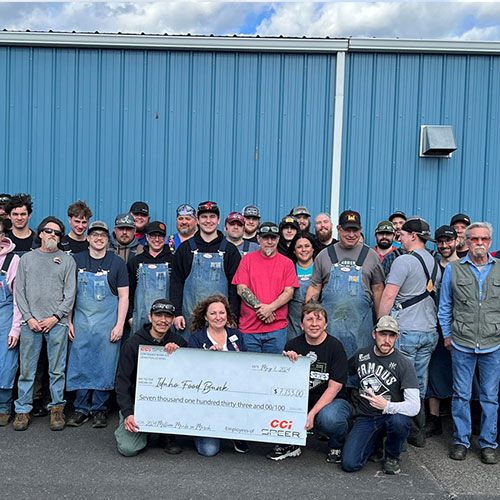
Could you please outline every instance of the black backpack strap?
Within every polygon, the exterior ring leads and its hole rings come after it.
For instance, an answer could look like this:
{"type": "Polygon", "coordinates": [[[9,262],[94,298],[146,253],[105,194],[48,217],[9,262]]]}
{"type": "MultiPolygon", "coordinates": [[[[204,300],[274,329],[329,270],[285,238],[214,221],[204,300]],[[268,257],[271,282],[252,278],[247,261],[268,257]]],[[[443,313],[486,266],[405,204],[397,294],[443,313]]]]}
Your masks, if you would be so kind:
{"type": "Polygon", "coordinates": [[[330,257],[332,265],[338,263],[338,257],[333,244],[327,247],[329,252],[328,253],[330,257]]]}
{"type": "Polygon", "coordinates": [[[222,238],[224,239],[222,240],[219,248],[219,252],[225,252],[227,246],[227,242],[226,238],[222,238]]]}
{"type": "Polygon", "coordinates": [[[243,252],[246,253],[248,252],[250,245],[250,241],[248,240],[244,240],[243,245],[243,252]]]}
{"type": "Polygon", "coordinates": [[[2,274],[6,274],[7,273],[11,262],[15,254],[13,253],[15,252],[9,252],[6,256],[1,268],[0,271],[2,274]]]}
{"type": "Polygon", "coordinates": [[[356,266],[357,266],[361,267],[363,264],[367,256],[369,251],[369,247],[367,245],[363,245],[362,249],[360,253],[356,262],[356,266]]]}
{"type": "Polygon", "coordinates": [[[400,304],[400,308],[404,309],[418,303],[424,299],[429,296],[435,300],[436,294],[435,295],[434,284],[436,279],[437,273],[437,267],[438,265],[435,260],[431,276],[429,273],[422,256],[415,252],[411,252],[408,254],[417,258],[421,265],[424,271],[426,279],[426,289],[423,293],[416,296],[400,304]],[[433,290],[429,292],[427,288],[429,281],[433,282],[432,283],[433,290]]]}

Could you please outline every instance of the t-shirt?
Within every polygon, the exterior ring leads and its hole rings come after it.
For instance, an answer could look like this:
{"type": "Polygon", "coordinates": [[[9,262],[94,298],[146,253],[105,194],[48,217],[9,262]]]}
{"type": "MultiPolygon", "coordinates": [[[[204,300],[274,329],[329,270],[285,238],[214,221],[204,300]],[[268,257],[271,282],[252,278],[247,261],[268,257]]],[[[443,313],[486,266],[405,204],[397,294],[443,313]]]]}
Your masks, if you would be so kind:
{"type": "MultiPolygon", "coordinates": [[[[371,287],[373,285],[384,282],[385,278],[383,270],[381,266],[380,259],[373,249],[369,250],[362,267],[362,282],[366,293],[373,299],[371,287]]],[[[311,283],[313,285],[320,285],[324,291],[329,281],[332,263],[327,247],[317,255],[314,264],[314,268],[311,283]]],[[[334,247],[339,260],[339,264],[352,265],[357,261],[363,245],[359,244],[350,249],[343,248],[339,243],[335,243],[334,247]]]]}
{"type": "MultiPolygon", "coordinates": [[[[349,360],[349,374],[357,374],[359,379],[359,393],[371,389],[375,395],[381,395],[390,402],[402,402],[404,398],[404,389],[418,389],[419,385],[414,367],[409,359],[396,349],[390,354],[386,356],[379,356],[375,354],[375,347],[371,346],[358,349],[349,360]]],[[[357,403],[357,414],[365,416],[376,416],[382,414],[382,411],[371,406],[368,400],[359,396],[357,403]]]]}
{"type": "Polygon", "coordinates": [[[260,249],[260,247],[257,243],[250,240],[243,240],[239,245],[235,245],[238,249],[241,255],[243,255],[245,245],[248,245],[248,250],[247,248],[246,253],[249,253],[260,249]]]}
{"type": "MultiPolygon", "coordinates": [[[[396,297],[396,302],[402,303],[424,292],[427,285],[427,280],[421,264],[417,258],[409,253],[396,258],[393,263],[387,280],[387,284],[392,284],[400,287],[399,291],[396,297]]],[[[437,309],[435,301],[432,297],[428,296],[419,302],[399,311],[397,317],[400,329],[404,331],[421,331],[426,332],[435,330],[437,322],[437,309]]],[[[413,252],[420,254],[423,258],[430,276],[431,276],[434,265],[437,265],[435,259],[427,250],[422,249],[418,249],[413,252]]],[[[438,291],[441,277],[441,273],[438,268],[434,289],[438,291]]]]}
{"type": "Polygon", "coordinates": [[[111,251],[107,252],[104,258],[100,259],[91,258],[88,250],[83,252],[73,255],[77,266],[77,274],[79,270],[84,270],[94,274],[100,272],[107,272],[107,278],[108,284],[113,295],[118,295],[118,288],[129,286],[129,279],[127,269],[125,262],[111,251]]]}
{"type": "MultiPolygon", "coordinates": [[[[282,293],[285,287],[291,287],[298,288],[298,281],[293,262],[279,253],[269,258],[262,255],[260,251],[254,251],[242,257],[240,264],[232,280],[233,285],[244,284],[250,289],[261,303],[270,304],[282,293]]],[[[269,332],[284,328],[288,325],[287,317],[288,305],[286,304],[275,311],[275,321],[267,325],[257,317],[255,310],[242,301],[241,305],[240,330],[244,333],[262,333],[269,332]]]]}
{"type": "Polygon", "coordinates": [[[328,381],[332,380],[344,385],[337,395],[335,399],[349,399],[345,386],[347,381],[348,367],[347,358],[343,347],[340,341],[329,335],[320,345],[312,345],[307,342],[304,333],[287,342],[285,347],[285,351],[291,350],[309,358],[311,364],[309,382],[309,410],[314,406],[328,387],[328,381]]]}
{"type": "Polygon", "coordinates": [[[457,250],[457,255],[460,259],[461,258],[465,257],[468,253],[469,252],[468,250],[464,250],[460,251],[457,250]]]}
{"type": "Polygon", "coordinates": [[[296,270],[298,278],[305,277],[311,277],[313,272],[314,264],[314,263],[309,266],[308,268],[304,268],[300,267],[297,262],[296,266],[296,270]]]}
{"type": "Polygon", "coordinates": [[[84,251],[88,249],[89,245],[88,240],[79,241],[72,238],[67,234],[62,237],[61,242],[61,249],[66,252],[73,254],[76,254],[84,251]]]}
{"type": "Polygon", "coordinates": [[[19,238],[14,235],[12,231],[8,231],[5,236],[11,240],[15,245],[14,253],[18,254],[22,254],[29,251],[34,247],[33,243],[34,235],[35,234],[32,230],[31,235],[26,238],[19,238]]]}

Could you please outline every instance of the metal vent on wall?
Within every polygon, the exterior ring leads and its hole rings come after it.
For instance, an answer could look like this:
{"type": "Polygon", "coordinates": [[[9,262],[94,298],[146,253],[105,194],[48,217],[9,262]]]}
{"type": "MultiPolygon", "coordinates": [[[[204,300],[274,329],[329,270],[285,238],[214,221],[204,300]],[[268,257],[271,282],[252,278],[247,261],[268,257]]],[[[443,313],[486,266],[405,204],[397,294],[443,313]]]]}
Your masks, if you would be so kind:
{"type": "Polygon", "coordinates": [[[419,155],[420,157],[451,158],[453,153],[457,148],[453,126],[449,125],[421,125],[420,132],[420,140],[419,155]]]}

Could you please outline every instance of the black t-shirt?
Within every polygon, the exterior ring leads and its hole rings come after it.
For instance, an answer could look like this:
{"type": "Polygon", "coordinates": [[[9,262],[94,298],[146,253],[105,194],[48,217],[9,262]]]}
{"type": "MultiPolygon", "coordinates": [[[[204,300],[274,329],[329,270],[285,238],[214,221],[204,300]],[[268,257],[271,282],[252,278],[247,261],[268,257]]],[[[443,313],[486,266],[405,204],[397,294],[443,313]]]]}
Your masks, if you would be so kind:
{"type": "Polygon", "coordinates": [[[61,248],[64,252],[75,254],[80,253],[88,249],[89,245],[88,241],[86,239],[82,241],[75,240],[68,235],[63,236],[61,240],[61,248]]]}
{"type": "MultiPolygon", "coordinates": [[[[418,389],[419,385],[414,367],[409,359],[396,349],[388,356],[376,356],[373,346],[360,348],[349,360],[349,374],[358,374],[360,394],[370,388],[375,395],[381,395],[389,401],[394,402],[402,402],[404,398],[404,389],[414,388],[418,389]]],[[[365,416],[377,416],[382,414],[382,410],[378,410],[370,405],[369,401],[359,396],[357,403],[357,414],[365,416]]]]}
{"type": "Polygon", "coordinates": [[[19,253],[24,253],[29,251],[33,248],[36,246],[33,244],[34,234],[35,234],[32,230],[30,235],[26,238],[18,238],[14,235],[12,231],[6,232],[6,237],[10,239],[15,245],[14,253],[18,254],[19,253]]]}
{"type": "Polygon", "coordinates": [[[463,258],[464,257],[468,254],[468,250],[458,251],[457,249],[457,255],[459,258],[463,258]]]}
{"type": "Polygon", "coordinates": [[[332,380],[344,385],[337,395],[335,399],[344,399],[348,400],[348,395],[345,386],[347,380],[348,364],[346,355],[343,347],[340,341],[329,335],[320,345],[312,345],[306,342],[305,333],[287,342],[285,347],[285,351],[291,350],[309,358],[311,363],[309,385],[309,410],[313,407],[323,394],[328,387],[328,381],[332,380]]]}

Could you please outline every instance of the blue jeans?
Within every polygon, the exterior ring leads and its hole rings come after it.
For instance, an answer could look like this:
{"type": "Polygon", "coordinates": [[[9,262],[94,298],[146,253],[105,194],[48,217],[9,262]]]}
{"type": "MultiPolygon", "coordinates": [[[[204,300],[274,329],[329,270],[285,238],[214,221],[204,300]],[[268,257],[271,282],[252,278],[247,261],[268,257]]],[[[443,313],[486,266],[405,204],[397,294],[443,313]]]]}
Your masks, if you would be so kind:
{"type": "Polygon", "coordinates": [[[287,340],[287,328],[283,328],[274,331],[262,333],[249,333],[245,334],[244,339],[247,350],[251,352],[278,354],[282,354],[287,340]]]}
{"type": "Polygon", "coordinates": [[[10,414],[11,410],[12,402],[12,389],[0,389],[0,413],[6,414],[10,414]]]}
{"type": "Polygon", "coordinates": [[[194,441],[197,452],[203,456],[207,456],[208,457],[216,455],[219,451],[220,447],[220,438],[198,437],[194,437],[194,441]]]}
{"type": "Polygon", "coordinates": [[[64,398],[65,374],[68,338],[67,333],[67,326],[58,323],[46,334],[33,332],[28,325],[21,325],[20,344],[20,373],[18,381],[18,398],[15,402],[15,413],[29,413],[32,409],[32,401],[34,381],[43,338],[45,335],[49,367],[50,390],[52,400],[48,407],[64,406],[66,402],[64,398]]]}
{"type": "Polygon", "coordinates": [[[74,406],[76,411],[79,411],[87,415],[91,412],[96,411],[103,411],[107,410],[106,402],[109,398],[111,391],[93,390],[89,390],[81,389],[75,391],[76,397],[75,396],[74,406]],[[91,395],[92,393],[92,404],[90,404],[91,395]]]}
{"type": "Polygon", "coordinates": [[[414,331],[401,331],[395,346],[398,349],[411,361],[416,371],[420,392],[420,397],[424,399],[427,391],[428,377],[428,367],[432,354],[436,347],[438,340],[438,332],[435,330],[430,332],[414,331]]]}
{"type": "Polygon", "coordinates": [[[496,448],[498,396],[500,377],[500,349],[486,354],[466,353],[452,347],[452,363],[453,383],[452,414],[454,426],[453,440],[455,444],[462,444],[468,448],[470,444],[471,426],[470,403],[472,388],[472,382],[476,365],[479,367],[480,402],[482,410],[480,435],[478,441],[481,448],[487,447],[496,448]]]}
{"type": "Polygon", "coordinates": [[[411,420],[408,416],[399,414],[383,415],[375,416],[360,416],[355,419],[354,425],[346,439],[342,453],[342,460],[341,465],[343,470],[347,472],[353,472],[362,469],[375,450],[375,445],[380,434],[385,431],[387,438],[385,448],[387,457],[394,458],[399,458],[404,443],[410,431],[411,420]]]}
{"type": "Polygon", "coordinates": [[[348,428],[348,421],[351,414],[351,405],[347,400],[341,399],[334,399],[331,403],[322,408],[315,418],[315,427],[329,437],[329,447],[332,449],[339,449],[343,447],[348,428]]]}

